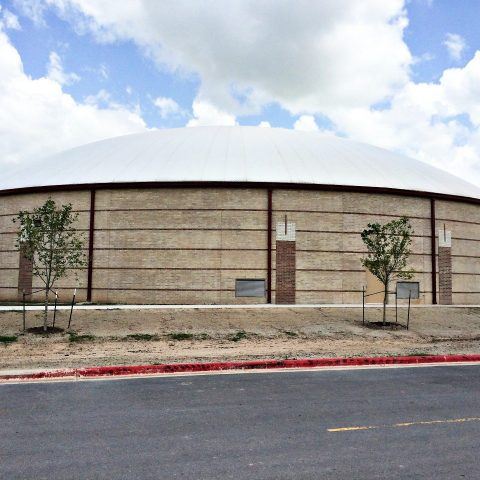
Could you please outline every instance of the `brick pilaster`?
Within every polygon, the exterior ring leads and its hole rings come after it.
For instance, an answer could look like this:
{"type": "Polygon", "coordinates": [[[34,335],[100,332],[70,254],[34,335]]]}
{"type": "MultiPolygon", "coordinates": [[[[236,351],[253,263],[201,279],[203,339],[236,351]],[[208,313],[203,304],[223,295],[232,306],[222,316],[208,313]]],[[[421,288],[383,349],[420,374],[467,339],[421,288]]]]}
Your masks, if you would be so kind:
{"type": "Polygon", "coordinates": [[[439,247],[438,252],[439,253],[438,258],[439,286],[439,303],[442,304],[448,305],[452,304],[452,272],[451,251],[451,247],[439,247]]]}
{"type": "Polygon", "coordinates": [[[276,241],[276,303],[281,304],[295,304],[296,277],[295,273],[296,269],[296,246],[294,241],[276,241]]]}
{"type": "Polygon", "coordinates": [[[444,229],[438,231],[438,261],[439,287],[439,303],[442,304],[448,305],[452,304],[452,270],[451,247],[451,232],[444,229]]]}
{"type": "Polygon", "coordinates": [[[30,296],[32,291],[32,282],[33,278],[32,271],[32,261],[25,257],[23,250],[21,249],[19,253],[19,265],[18,288],[18,294],[19,298],[22,298],[22,294],[24,289],[27,296],[30,296]]]}
{"type": "Polygon", "coordinates": [[[295,230],[295,224],[288,222],[285,229],[285,223],[277,223],[276,253],[276,304],[295,304],[296,278],[296,253],[295,230]]]}

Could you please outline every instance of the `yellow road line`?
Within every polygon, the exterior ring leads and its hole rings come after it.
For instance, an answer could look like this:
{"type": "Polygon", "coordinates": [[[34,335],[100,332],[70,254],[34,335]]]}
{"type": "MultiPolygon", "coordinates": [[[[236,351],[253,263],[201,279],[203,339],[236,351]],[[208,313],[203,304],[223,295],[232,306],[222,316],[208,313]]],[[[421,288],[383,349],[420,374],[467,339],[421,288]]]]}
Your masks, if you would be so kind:
{"type": "Polygon", "coordinates": [[[376,429],[383,428],[394,428],[415,426],[422,425],[446,424],[453,423],[460,423],[473,422],[480,421],[480,417],[469,417],[465,418],[436,420],[423,421],[409,422],[398,423],[389,425],[355,426],[348,427],[332,428],[326,430],[329,432],[340,432],[355,431],[376,429]]]}
{"type": "Polygon", "coordinates": [[[381,428],[378,426],[353,426],[351,427],[347,427],[337,428],[327,429],[327,431],[332,432],[339,432],[352,431],[365,430],[381,428]]]}

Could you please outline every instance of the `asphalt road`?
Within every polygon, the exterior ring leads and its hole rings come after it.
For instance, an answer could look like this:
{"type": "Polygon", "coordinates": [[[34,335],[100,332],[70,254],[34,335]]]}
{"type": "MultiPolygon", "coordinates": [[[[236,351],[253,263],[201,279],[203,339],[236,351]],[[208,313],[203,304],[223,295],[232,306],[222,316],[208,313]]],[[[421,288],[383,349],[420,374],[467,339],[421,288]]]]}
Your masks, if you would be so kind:
{"type": "Polygon", "coordinates": [[[480,366],[433,367],[348,370],[145,378],[141,379],[0,385],[0,479],[255,479],[479,479],[480,472],[480,366]],[[361,430],[337,430],[351,427],[366,428],[361,430]]]}

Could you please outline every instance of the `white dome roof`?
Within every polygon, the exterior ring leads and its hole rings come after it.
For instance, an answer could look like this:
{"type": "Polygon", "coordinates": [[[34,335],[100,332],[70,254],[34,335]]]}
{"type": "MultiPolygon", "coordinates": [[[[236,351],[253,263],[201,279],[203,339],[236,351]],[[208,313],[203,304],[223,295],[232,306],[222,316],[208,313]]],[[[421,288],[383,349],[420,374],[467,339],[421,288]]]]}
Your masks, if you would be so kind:
{"type": "Polygon", "coordinates": [[[146,182],[245,182],[279,184],[300,184],[397,189],[467,197],[480,199],[480,188],[430,165],[379,148],[316,132],[303,132],[285,129],[235,126],[237,127],[205,127],[166,129],[112,138],[78,147],[29,164],[22,164],[3,173],[0,178],[0,191],[31,187],[146,182]]]}

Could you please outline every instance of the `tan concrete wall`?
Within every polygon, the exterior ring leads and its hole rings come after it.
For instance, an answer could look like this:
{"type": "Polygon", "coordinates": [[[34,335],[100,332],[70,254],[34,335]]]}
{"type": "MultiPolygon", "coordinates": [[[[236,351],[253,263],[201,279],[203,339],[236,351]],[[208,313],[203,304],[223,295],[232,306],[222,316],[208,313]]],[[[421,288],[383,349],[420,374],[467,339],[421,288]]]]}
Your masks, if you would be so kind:
{"type": "MultiPolygon", "coordinates": [[[[19,256],[15,246],[18,226],[11,221],[21,210],[30,210],[41,205],[50,197],[60,204],[72,203],[73,210],[79,213],[78,221],[76,227],[85,238],[85,248],[88,244],[88,235],[90,200],[90,192],[56,192],[52,193],[38,193],[0,196],[0,301],[17,301],[18,293],[19,256]]],[[[79,301],[84,301],[86,297],[86,285],[87,281],[86,270],[82,270],[78,272],[78,281],[72,273],[57,283],[60,299],[67,301],[71,298],[74,288],[78,288],[77,297],[79,301]]],[[[42,287],[41,281],[34,278],[33,285],[33,291],[42,287]]],[[[33,300],[41,300],[43,294],[39,293],[33,296],[33,300]]]]}
{"type": "MultiPolygon", "coordinates": [[[[274,222],[284,220],[284,215],[288,214],[288,220],[296,223],[297,235],[297,303],[361,303],[362,286],[367,284],[367,276],[359,260],[366,253],[359,233],[370,223],[375,222],[383,223],[404,215],[409,217],[415,232],[412,244],[412,254],[409,265],[417,271],[413,280],[420,282],[422,293],[421,302],[431,303],[430,214],[430,201],[426,199],[391,195],[379,195],[344,192],[325,192],[305,191],[293,193],[289,190],[275,190],[273,196],[274,222]],[[375,212],[385,212],[383,216],[375,212]]],[[[395,298],[390,295],[390,302],[395,298]]]]}
{"type": "Polygon", "coordinates": [[[480,304],[480,206],[463,203],[444,201],[437,200],[436,205],[437,231],[445,226],[446,230],[450,230],[452,234],[451,258],[452,264],[452,304],[480,304]]]}
{"type": "Polygon", "coordinates": [[[129,301],[137,303],[264,303],[266,298],[235,298],[235,279],[250,278],[267,279],[267,194],[265,190],[249,189],[207,189],[177,188],[171,189],[100,190],[96,193],[96,202],[93,300],[110,302],[129,301]]]}
{"type": "MultiPolygon", "coordinates": [[[[153,189],[100,189],[96,194],[94,269],[93,276],[93,302],[168,303],[261,303],[267,300],[259,298],[235,298],[235,278],[267,278],[267,191],[263,189],[182,188],[153,189]]],[[[357,193],[286,190],[277,189],[273,191],[272,274],[272,297],[275,302],[275,223],[287,219],[296,223],[297,303],[360,303],[361,290],[367,279],[360,260],[365,251],[359,233],[370,222],[385,222],[403,215],[410,217],[415,232],[410,265],[416,270],[415,279],[420,282],[422,294],[421,302],[431,303],[430,203],[428,199],[401,196],[357,193]]],[[[448,229],[452,230],[453,303],[480,303],[480,206],[436,200],[437,229],[445,222],[448,229]]],[[[29,209],[44,202],[49,194],[0,195],[0,300],[16,300],[19,256],[15,249],[15,226],[10,219],[21,209],[29,209]]],[[[86,192],[58,192],[50,196],[60,203],[71,202],[80,214],[78,227],[88,236],[90,193],[86,192]]],[[[72,288],[79,287],[79,300],[86,299],[87,273],[83,270],[76,281],[71,275],[60,283],[61,295],[70,297],[72,288]]]]}

